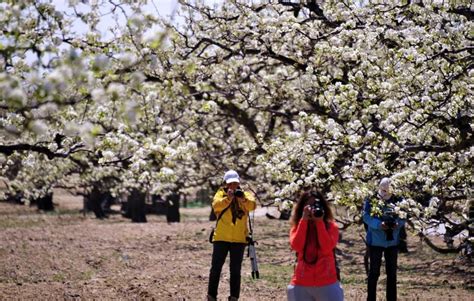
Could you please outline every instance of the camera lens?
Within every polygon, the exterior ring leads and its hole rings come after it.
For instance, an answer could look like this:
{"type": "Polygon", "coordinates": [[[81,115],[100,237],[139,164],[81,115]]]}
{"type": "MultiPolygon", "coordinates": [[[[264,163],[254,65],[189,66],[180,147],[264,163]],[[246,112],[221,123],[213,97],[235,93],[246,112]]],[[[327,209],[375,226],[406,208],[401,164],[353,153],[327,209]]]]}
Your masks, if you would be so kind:
{"type": "Polygon", "coordinates": [[[324,210],[320,202],[318,201],[311,205],[311,209],[313,213],[314,216],[318,218],[323,216],[324,214],[324,210]]]}
{"type": "Polygon", "coordinates": [[[240,189],[236,189],[234,193],[235,196],[238,197],[242,197],[244,196],[244,192],[240,189]]]}

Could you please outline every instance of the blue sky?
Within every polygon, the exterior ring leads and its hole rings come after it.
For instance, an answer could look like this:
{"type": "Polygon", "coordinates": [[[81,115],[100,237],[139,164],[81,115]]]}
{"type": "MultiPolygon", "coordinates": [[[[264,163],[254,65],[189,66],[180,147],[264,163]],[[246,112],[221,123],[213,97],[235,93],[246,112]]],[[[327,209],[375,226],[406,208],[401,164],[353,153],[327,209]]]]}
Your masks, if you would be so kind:
{"type": "MultiPolygon", "coordinates": [[[[178,0],[149,0],[149,1],[154,3],[157,8],[160,12],[161,15],[164,16],[169,15],[178,4],[178,0]]],[[[210,4],[222,2],[225,0],[205,0],[206,3],[210,4]]]]}
{"type": "MultiPolygon", "coordinates": [[[[148,0],[148,4],[145,6],[145,10],[154,13],[166,18],[171,16],[171,15],[178,5],[178,0],[148,0]]],[[[75,0],[46,0],[54,5],[56,9],[70,15],[74,14],[70,4],[75,3],[77,12],[85,13],[90,11],[90,6],[82,4],[89,1],[75,0]]],[[[115,27],[116,21],[111,17],[110,12],[111,6],[105,6],[100,9],[103,15],[96,28],[99,30],[102,39],[106,40],[111,37],[110,27],[111,28],[115,27]]],[[[72,24],[71,33],[80,36],[86,35],[90,30],[88,26],[77,17],[72,24]]],[[[29,51],[27,54],[27,61],[32,62],[36,61],[36,55],[29,51]]],[[[204,0],[207,4],[211,5],[215,3],[222,3],[226,0],[204,0]]],[[[117,21],[121,24],[124,24],[125,20],[122,14],[118,13],[119,20],[117,21]]],[[[63,49],[69,49],[71,45],[64,43],[58,48],[63,49]]],[[[155,29],[151,29],[152,32],[155,29]]]]}
{"type": "Polygon", "coordinates": [[[161,16],[166,16],[171,14],[174,8],[175,9],[176,8],[178,1],[176,0],[149,0],[152,1],[159,11],[161,16]]]}
{"type": "MultiPolygon", "coordinates": [[[[148,0],[148,4],[145,6],[145,10],[149,11],[149,12],[158,14],[161,16],[166,18],[171,16],[173,12],[178,6],[178,0],[148,0]]],[[[88,6],[81,3],[83,1],[75,0],[52,0],[52,2],[56,7],[58,9],[65,12],[72,12],[71,8],[69,4],[71,3],[76,3],[76,9],[80,12],[86,12],[90,10],[88,6]]],[[[107,30],[111,23],[116,23],[111,19],[109,14],[105,14],[98,26],[98,29],[107,36],[107,30]]],[[[87,26],[78,19],[73,25],[74,31],[78,34],[84,34],[88,32],[87,26]]],[[[210,5],[217,3],[221,3],[225,0],[204,0],[204,2],[210,5]]],[[[103,13],[109,11],[111,6],[105,6],[104,10],[100,9],[103,13]]],[[[120,23],[124,21],[126,20],[120,20],[120,23]]]]}

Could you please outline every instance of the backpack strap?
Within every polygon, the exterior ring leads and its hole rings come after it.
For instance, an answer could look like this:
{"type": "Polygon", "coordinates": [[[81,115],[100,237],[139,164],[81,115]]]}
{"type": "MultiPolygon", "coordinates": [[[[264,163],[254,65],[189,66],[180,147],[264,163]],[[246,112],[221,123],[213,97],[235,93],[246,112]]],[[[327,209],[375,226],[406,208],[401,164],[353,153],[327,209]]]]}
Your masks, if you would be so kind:
{"type": "Polygon", "coordinates": [[[218,217],[216,223],[215,227],[213,228],[212,229],[210,233],[209,240],[210,243],[213,243],[214,232],[217,227],[217,225],[220,219],[225,212],[230,206],[230,205],[224,209],[218,217]]]}
{"type": "Polygon", "coordinates": [[[221,213],[218,217],[216,222],[216,226],[215,226],[217,229],[217,225],[219,221],[225,212],[226,210],[230,208],[231,204],[228,204],[230,205],[226,207],[221,213]]]}

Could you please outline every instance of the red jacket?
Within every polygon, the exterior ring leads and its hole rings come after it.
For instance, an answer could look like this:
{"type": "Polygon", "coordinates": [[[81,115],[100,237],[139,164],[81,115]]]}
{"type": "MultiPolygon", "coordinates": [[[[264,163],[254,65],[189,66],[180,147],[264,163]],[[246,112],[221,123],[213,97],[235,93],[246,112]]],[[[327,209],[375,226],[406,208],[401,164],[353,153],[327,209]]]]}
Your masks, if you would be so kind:
{"type": "Polygon", "coordinates": [[[293,226],[290,231],[290,244],[292,249],[297,252],[298,256],[296,267],[291,282],[292,285],[310,286],[323,286],[335,283],[337,279],[334,255],[333,250],[336,246],[339,236],[338,226],[333,222],[329,222],[327,230],[324,221],[320,220],[315,222],[301,219],[297,226],[293,226]],[[308,244],[306,252],[317,255],[317,260],[315,264],[306,263],[303,258],[306,235],[308,227],[316,227],[319,249],[313,244],[308,244]]]}

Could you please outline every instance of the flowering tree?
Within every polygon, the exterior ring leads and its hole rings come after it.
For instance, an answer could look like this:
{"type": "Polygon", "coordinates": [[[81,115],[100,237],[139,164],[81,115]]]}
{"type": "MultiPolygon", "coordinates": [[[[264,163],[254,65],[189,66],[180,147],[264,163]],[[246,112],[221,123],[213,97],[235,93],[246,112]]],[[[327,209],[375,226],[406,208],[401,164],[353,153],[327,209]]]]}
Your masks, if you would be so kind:
{"type": "Polygon", "coordinates": [[[28,193],[25,198],[34,198],[42,195],[50,188],[63,182],[71,186],[83,186],[112,176],[119,183],[115,190],[127,190],[132,187],[150,190],[154,192],[165,189],[167,183],[173,185],[173,166],[178,158],[189,156],[195,147],[192,141],[185,141],[173,123],[176,118],[174,105],[171,101],[172,87],[157,76],[166,62],[166,52],[160,50],[163,32],[143,36],[157,21],[156,17],[142,13],[139,3],[116,5],[112,2],[97,3],[87,7],[70,0],[69,13],[58,10],[49,1],[10,1],[2,5],[2,27],[4,36],[2,40],[1,55],[2,71],[1,129],[4,140],[0,147],[2,168],[4,172],[20,161],[21,170],[14,179],[10,179],[8,186],[28,193]],[[111,26],[109,35],[102,34],[97,27],[102,15],[112,15],[117,19],[122,18],[127,20],[125,25],[118,21],[111,26]],[[89,31],[83,35],[73,31],[75,22],[82,22],[80,26],[87,26],[89,31]],[[29,179],[41,179],[41,184],[29,179]]]}
{"type": "MultiPolygon", "coordinates": [[[[302,187],[317,186],[333,200],[349,209],[347,217],[339,217],[343,223],[355,223],[364,197],[370,195],[381,176],[391,176],[398,191],[407,200],[397,207],[401,215],[406,215],[418,233],[423,234],[426,228],[442,224],[453,229],[451,236],[469,228],[465,202],[471,196],[473,155],[472,44],[469,34],[474,29],[468,1],[404,1],[393,4],[347,1],[255,1],[233,0],[210,8],[201,1],[182,1],[175,23],[158,19],[145,9],[142,2],[131,1],[120,5],[105,1],[87,6],[71,1],[70,13],[62,12],[46,2],[28,1],[3,3],[1,24],[5,37],[1,42],[2,90],[0,129],[4,141],[0,143],[1,167],[4,175],[20,162],[21,170],[8,180],[9,187],[39,195],[48,187],[64,183],[80,186],[106,178],[115,178],[115,192],[136,188],[154,193],[166,191],[178,185],[184,189],[219,185],[222,172],[230,167],[238,170],[246,181],[269,199],[291,200],[302,187]],[[112,15],[109,35],[99,31],[101,16],[112,15]],[[86,34],[77,34],[70,25],[75,22],[81,22],[90,28],[86,34]],[[49,183],[39,185],[27,180],[40,177],[49,183]]],[[[440,251],[457,251],[454,245],[440,251]]]]}
{"type": "Polygon", "coordinates": [[[231,1],[213,10],[198,2],[183,2],[184,27],[172,27],[172,46],[191,70],[181,80],[189,89],[190,104],[207,116],[202,128],[213,135],[224,134],[220,140],[229,143],[229,151],[241,150],[250,161],[252,175],[262,183],[267,183],[265,191],[282,198],[292,198],[303,186],[318,186],[338,203],[351,209],[349,219],[357,217],[363,198],[371,193],[381,176],[390,176],[396,184],[397,192],[408,199],[397,208],[402,216],[407,215],[417,231],[422,235],[426,229],[443,223],[458,233],[468,227],[465,202],[471,194],[473,153],[472,116],[472,47],[468,36],[473,24],[468,2],[428,2],[391,4],[371,3],[361,6],[349,1],[278,1],[254,4],[249,1],[231,1]],[[225,128],[215,126],[215,118],[225,117],[225,128]]]}

